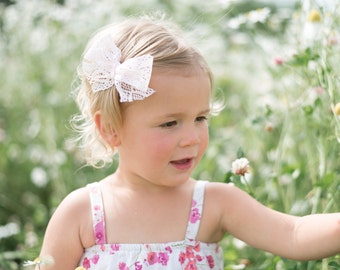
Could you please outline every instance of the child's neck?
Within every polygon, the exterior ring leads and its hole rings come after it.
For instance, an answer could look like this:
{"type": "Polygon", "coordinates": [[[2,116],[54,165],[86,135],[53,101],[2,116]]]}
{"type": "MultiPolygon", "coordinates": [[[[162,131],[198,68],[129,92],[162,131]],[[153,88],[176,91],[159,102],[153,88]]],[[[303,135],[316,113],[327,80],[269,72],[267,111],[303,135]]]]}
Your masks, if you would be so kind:
{"type": "Polygon", "coordinates": [[[104,180],[107,181],[115,187],[125,188],[133,192],[135,191],[141,194],[149,195],[164,194],[176,192],[181,189],[185,188],[190,185],[193,179],[191,178],[179,185],[173,186],[164,185],[155,183],[143,178],[136,175],[129,175],[125,173],[118,169],[117,171],[104,180]]]}

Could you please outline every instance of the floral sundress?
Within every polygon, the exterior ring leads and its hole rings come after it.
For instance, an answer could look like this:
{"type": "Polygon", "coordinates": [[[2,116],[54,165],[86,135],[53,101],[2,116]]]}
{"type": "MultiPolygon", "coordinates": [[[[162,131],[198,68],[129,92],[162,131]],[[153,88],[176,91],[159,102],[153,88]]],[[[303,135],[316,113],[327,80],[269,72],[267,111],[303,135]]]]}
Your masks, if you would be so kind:
{"type": "Polygon", "coordinates": [[[204,199],[204,193],[206,181],[197,181],[195,185],[190,216],[188,218],[188,224],[185,239],[180,241],[165,243],[139,244],[130,244],[108,243],[106,241],[105,221],[101,191],[97,182],[87,185],[90,196],[92,212],[94,232],[96,243],[94,246],[85,249],[84,253],[79,263],[80,266],[86,269],[107,270],[133,270],[156,269],[171,269],[175,270],[180,269],[190,270],[201,269],[208,269],[223,270],[223,261],[222,250],[218,243],[206,243],[195,240],[200,224],[204,199]]]}

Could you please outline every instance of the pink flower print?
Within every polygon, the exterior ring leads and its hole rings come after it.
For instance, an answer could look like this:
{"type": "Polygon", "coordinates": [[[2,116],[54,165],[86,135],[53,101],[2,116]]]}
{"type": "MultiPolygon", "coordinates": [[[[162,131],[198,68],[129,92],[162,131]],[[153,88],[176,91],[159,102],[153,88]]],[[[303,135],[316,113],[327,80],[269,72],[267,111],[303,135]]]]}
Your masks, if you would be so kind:
{"type": "Polygon", "coordinates": [[[167,265],[169,258],[168,254],[165,252],[160,252],[158,256],[158,262],[162,264],[163,265],[167,265]]]}
{"type": "Polygon", "coordinates": [[[135,261],[135,270],[142,270],[143,267],[142,266],[138,260],[136,263],[135,261]]]}
{"type": "Polygon", "coordinates": [[[152,265],[158,262],[157,253],[155,252],[149,252],[147,255],[147,260],[150,266],[151,265],[152,265]]]}
{"type": "Polygon", "coordinates": [[[119,268],[117,269],[122,270],[129,270],[129,269],[126,264],[127,263],[122,262],[120,263],[119,264],[119,268]]]}
{"type": "Polygon", "coordinates": [[[90,262],[90,261],[86,256],[83,261],[82,265],[85,269],[89,269],[91,267],[90,262]]]}
{"type": "Polygon", "coordinates": [[[214,267],[214,260],[212,256],[210,255],[206,257],[208,258],[207,259],[210,269],[213,269],[214,267]]]}
{"type": "Polygon", "coordinates": [[[172,252],[172,250],[170,246],[168,246],[164,249],[167,251],[171,254],[172,252]]]}
{"type": "Polygon", "coordinates": [[[100,205],[94,205],[94,208],[93,209],[97,211],[100,211],[101,209],[100,205]]]}
{"type": "Polygon", "coordinates": [[[199,210],[198,208],[194,208],[194,210],[193,208],[191,212],[190,221],[192,223],[196,223],[199,219],[200,221],[201,216],[200,215],[199,210]]]}
{"type": "Polygon", "coordinates": [[[105,241],[104,236],[104,221],[102,221],[98,222],[95,226],[95,233],[96,243],[101,244],[103,244],[103,241],[105,241]]]}
{"type": "Polygon", "coordinates": [[[97,253],[96,255],[94,255],[91,259],[91,260],[93,264],[97,264],[98,261],[100,257],[97,253]]]}
{"type": "Polygon", "coordinates": [[[192,247],[188,247],[187,246],[186,251],[185,257],[191,259],[189,258],[194,258],[194,254],[193,249],[192,247]]]}
{"type": "Polygon", "coordinates": [[[96,232],[95,237],[96,238],[96,242],[101,243],[101,241],[103,238],[103,233],[101,231],[97,231],[99,232],[96,232]]]}
{"type": "Polygon", "coordinates": [[[195,257],[198,262],[201,262],[203,259],[204,258],[200,255],[198,253],[195,257]]]}
{"type": "Polygon", "coordinates": [[[197,267],[195,261],[189,261],[189,263],[185,266],[185,270],[197,270],[197,267]]]}
{"type": "Polygon", "coordinates": [[[110,247],[111,249],[110,254],[114,254],[117,250],[118,252],[120,248],[120,245],[118,244],[111,244],[110,247]]]}
{"type": "Polygon", "coordinates": [[[178,259],[181,264],[184,264],[186,258],[186,254],[182,252],[181,251],[178,259]]]}
{"type": "Polygon", "coordinates": [[[200,242],[196,241],[195,246],[193,248],[196,252],[200,252],[200,242]]]}

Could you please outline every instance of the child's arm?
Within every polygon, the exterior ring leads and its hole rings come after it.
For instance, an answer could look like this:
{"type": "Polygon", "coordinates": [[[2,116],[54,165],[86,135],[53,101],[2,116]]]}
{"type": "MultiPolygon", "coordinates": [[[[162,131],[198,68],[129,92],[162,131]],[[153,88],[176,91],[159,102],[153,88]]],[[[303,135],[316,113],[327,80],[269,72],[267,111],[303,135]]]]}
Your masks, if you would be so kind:
{"type": "Polygon", "coordinates": [[[301,217],[297,217],[281,213],[265,207],[247,194],[239,189],[230,185],[218,184],[213,184],[211,191],[216,201],[222,208],[221,216],[222,214],[221,224],[223,231],[226,231],[254,247],[265,250],[283,257],[296,260],[310,260],[322,258],[334,255],[340,252],[340,213],[312,215],[301,217]]]}
{"type": "Polygon", "coordinates": [[[90,209],[88,194],[85,189],[80,189],[68,195],[58,207],[51,219],[47,227],[41,252],[39,257],[42,261],[47,257],[52,257],[54,263],[47,265],[42,264],[38,270],[61,270],[59,269],[68,270],[75,270],[84,250],[81,237],[82,230],[88,231],[87,226],[90,226],[88,220],[91,214],[89,213],[90,209]]]}

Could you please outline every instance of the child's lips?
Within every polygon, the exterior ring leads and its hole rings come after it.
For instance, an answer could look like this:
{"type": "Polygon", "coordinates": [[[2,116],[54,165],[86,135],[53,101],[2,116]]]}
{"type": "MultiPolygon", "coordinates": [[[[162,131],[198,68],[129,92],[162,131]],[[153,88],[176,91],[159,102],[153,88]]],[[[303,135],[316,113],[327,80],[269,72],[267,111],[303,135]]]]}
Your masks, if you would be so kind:
{"type": "Polygon", "coordinates": [[[178,169],[183,170],[191,168],[191,167],[193,163],[193,158],[183,158],[185,159],[174,160],[170,162],[174,167],[178,169]]]}

